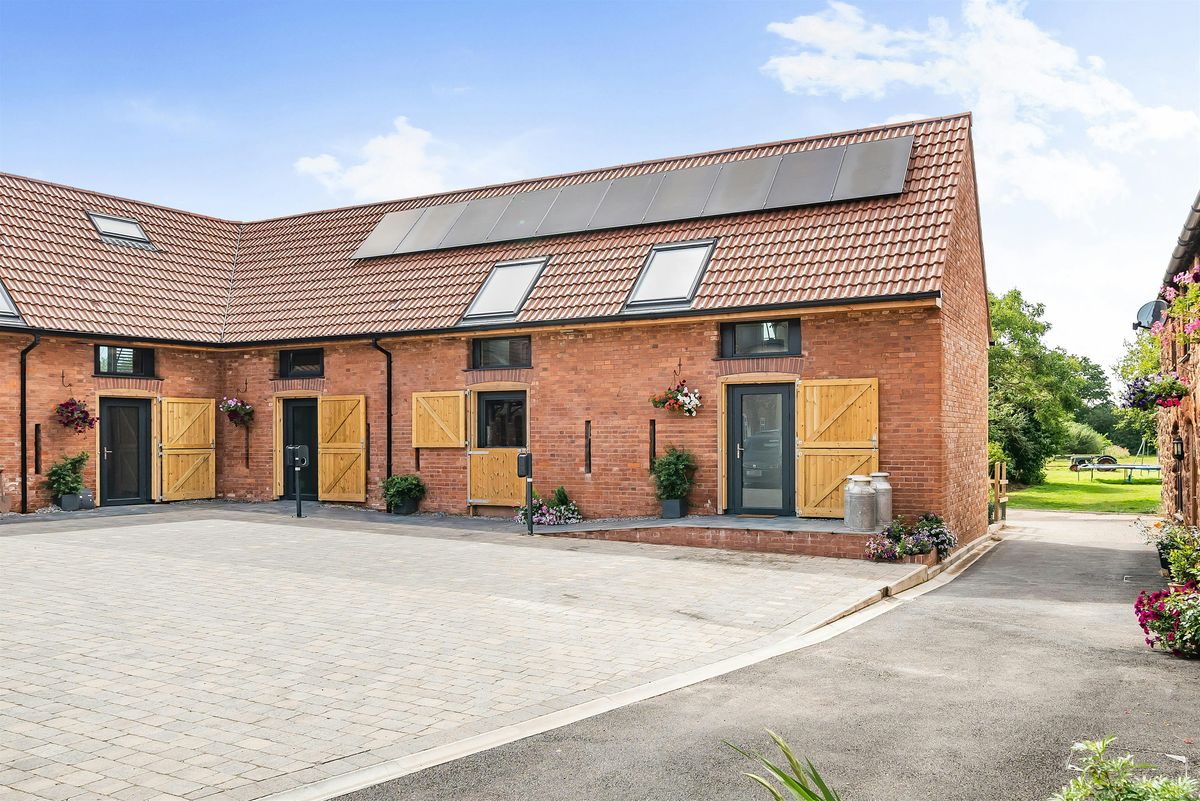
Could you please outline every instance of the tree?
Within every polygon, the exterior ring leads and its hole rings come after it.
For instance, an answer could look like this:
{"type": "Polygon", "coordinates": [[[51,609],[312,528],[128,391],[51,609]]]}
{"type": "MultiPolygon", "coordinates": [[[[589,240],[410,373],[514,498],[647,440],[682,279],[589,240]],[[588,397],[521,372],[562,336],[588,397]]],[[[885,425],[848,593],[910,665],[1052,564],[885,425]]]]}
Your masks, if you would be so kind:
{"type": "Polygon", "coordinates": [[[1044,481],[1046,461],[1061,449],[1067,434],[1067,423],[1090,403],[1100,404],[1108,399],[1107,381],[1098,365],[1091,361],[1048,346],[1043,339],[1052,326],[1044,320],[1045,305],[1027,302],[1015,288],[1001,296],[989,295],[995,344],[989,349],[989,438],[1000,445],[1009,459],[1011,474],[1017,482],[1028,484],[1044,481]]]}
{"type": "MultiPolygon", "coordinates": [[[[1125,382],[1160,372],[1162,351],[1159,339],[1149,332],[1140,330],[1133,340],[1124,342],[1125,351],[1114,367],[1114,372],[1125,382]]],[[[1124,446],[1132,452],[1138,450],[1144,440],[1152,452],[1157,452],[1157,416],[1154,410],[1114,408],[1115,423],[1110,438],[1115,442],[1124,446]]]]}

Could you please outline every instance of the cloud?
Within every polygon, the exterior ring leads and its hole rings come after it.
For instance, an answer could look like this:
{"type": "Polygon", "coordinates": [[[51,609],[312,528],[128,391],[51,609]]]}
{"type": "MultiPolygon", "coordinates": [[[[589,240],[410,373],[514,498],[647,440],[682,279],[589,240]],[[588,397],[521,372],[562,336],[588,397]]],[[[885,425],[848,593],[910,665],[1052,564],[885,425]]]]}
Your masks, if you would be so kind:
{"type": "Polygon", "coordinates": [[[1023,16],[1021,4],[996,0],[965,0],[958,30],[945,18],[930,18],[923,29],[897,28],[870,22],[856,6],[832,0],[824,11],[769,25],[767,29],[791,43],[796,51],[769,59],[762,69],[791,93],[879,99],[894,91],[917,88],[958,101],[975,112],[977,153],[982,190],[1005,200],[1028,199],[1045,204],[1061,216],[1084,216],[1096,205],[1117,197],[1125,190],[1122,175],[1108,155],[1128,151],[1147,143],[1182,139],[1200,134],[1200,120],[1195,113],[1166,106],[1143,106],[1127,87],[1107,76],[1102,58],[1081,55],[1023,16]],[[1086,137],[1068,137],[1081,118],[1086,137]],[[1062,198],[1064,187],[1069,188],[1071,197],[1062,198]]]}
{"type": "Polygon", "coordinates": [[[367,202],[442,192],[452,188],[508,181],[529,174],[528,154],[537,150],[531,143],[541,132],[532,131],[509,138],[489,139],[486,145],[477,147],[440,140],[430,131],[414,126],[404,115],[394,118],[392,130],[369,139],[344,159],[329,153],[298,158],[292,165],[297,173],[314,178],[333,194],[367,202]]]}
{"type": "Polygon", "coordinates": [[[328,153],[298,158],[293,167],[300,174],[313,177],[334,194],[348,194],[360,202],[440,192],[446,188],[446,160],[430,151],[435,140],[429,131],[411,125],[406,117],[400,116],[393,121],[393,131],[373,137],[358,149],[358,162],[345,166],[340,159],[328,153]]]}

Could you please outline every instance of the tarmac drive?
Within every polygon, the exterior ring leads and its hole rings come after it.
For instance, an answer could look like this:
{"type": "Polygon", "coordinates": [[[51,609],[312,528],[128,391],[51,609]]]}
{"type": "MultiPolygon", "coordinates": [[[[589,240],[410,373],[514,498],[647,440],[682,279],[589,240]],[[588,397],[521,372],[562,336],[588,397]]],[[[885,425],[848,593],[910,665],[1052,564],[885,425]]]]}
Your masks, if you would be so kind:
{"type": "Polygon", "coordinates": [[[753,767],[721,741],[766,749],[766,727],[781,733],[799,755],[809,757],[845,801],[1006,801],[1047,798],[1075,775],[1065,767],[1073,741],[1117,735],[1115,748],[1176,774],[1182,767],[1162,753],[1188,757],[1195,776],[1200,766],[1200,665],[1149,650],[1131,608],[1140,589],[1163,587],[1154,551],[1140,543],[1127,516],[1012,512],[1004,542],[951,583],[830,640],[715,679],[348,795],[344,801],[557,801],[745,801],[767,797],[739,773],[753,767]]]}

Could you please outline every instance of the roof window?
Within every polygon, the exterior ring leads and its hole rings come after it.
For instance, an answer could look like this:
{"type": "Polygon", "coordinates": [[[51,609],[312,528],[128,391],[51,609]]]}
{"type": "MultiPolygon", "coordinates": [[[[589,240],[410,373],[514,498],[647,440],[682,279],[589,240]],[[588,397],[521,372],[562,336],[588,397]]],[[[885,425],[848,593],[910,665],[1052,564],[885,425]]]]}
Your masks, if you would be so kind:
{"type": "Polygon", "coordinates": [[[653,247],[627,303],[627,307],[670,305],[691,303],[713,250],[715,241],[677,243],[653,247]]]}
{"type": "Polygon", "coordinates": [[[516,315],[531,292],[538,276],[546,264],[547,258],[497,263],[468,308],[464,320],[473,320],[510,317],[516,315]]]}
{"type": "Polygon", "coordinates": [[[87,212],[88,216],[104,240],[121,244],[129,244],[152,245],[141,226],[136,220],[91,212],[87,212]]]}
{"type": "Polygon", "coordinates": [[[18,317],[19,315],[15,305],[2,283],[0,283],[0,317],[18,317]]]}

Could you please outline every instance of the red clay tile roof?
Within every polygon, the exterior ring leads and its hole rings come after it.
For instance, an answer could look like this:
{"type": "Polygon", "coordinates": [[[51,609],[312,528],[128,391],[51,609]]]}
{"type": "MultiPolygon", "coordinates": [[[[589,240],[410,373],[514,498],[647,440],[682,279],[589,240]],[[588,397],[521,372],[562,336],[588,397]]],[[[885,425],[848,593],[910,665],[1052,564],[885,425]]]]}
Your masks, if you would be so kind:
{"type": "Polygon", "coordinates": [[[603,317],[619,314],[652,244],[715,237],[718,243],[691,308],[705,310],[847,301],[940,291],[955,201],[960,177],[969,166],[970,116],[965,114],[422,197],[244,223],[230,222],[0,173],[0,276],[29,327],[73,332],[212,342],[238,342],[426,330],[455,326],[496,261],[549,255],[549,263],[517,317],[517,323],[603,317]],[[896,196],[631,227],[360,260],[350,257],[383,216],[397,210],[908,135],[916,137],[903,193],[896,196]],[[84,212],[104,212],[138,219],[158,249],[152,251],[101,242],[84,212]]]}

